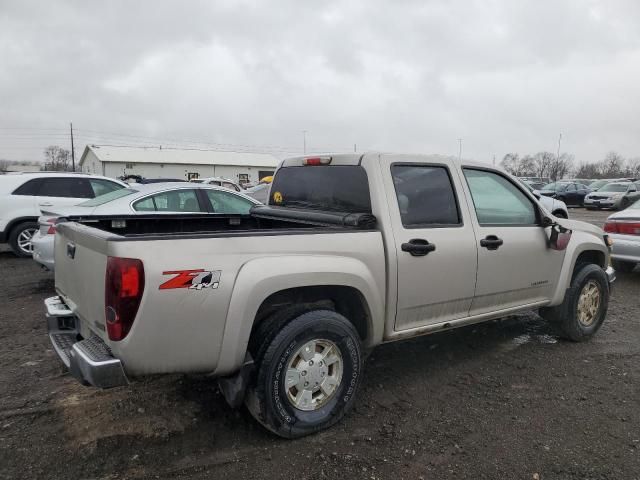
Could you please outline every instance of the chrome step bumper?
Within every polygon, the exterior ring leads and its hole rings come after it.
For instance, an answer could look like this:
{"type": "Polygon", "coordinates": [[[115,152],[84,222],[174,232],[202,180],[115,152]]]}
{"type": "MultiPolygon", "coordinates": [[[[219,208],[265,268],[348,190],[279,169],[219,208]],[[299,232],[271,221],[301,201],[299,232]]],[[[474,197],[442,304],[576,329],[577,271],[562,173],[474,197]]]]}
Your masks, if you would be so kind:
{"type": "Polygon", "coordinates": [[[60,297],[49,297],[44,301],[47,312],[46,313],[49,337],[55,351],[74,377],[85,385],[91,385],[101,388],[108,388],[124,385],[129,383],[120,360],[114,357],[110,349],[103,340],[96,336],[92,336],[84,339],[80,336],[76,318],[60,297]]]}

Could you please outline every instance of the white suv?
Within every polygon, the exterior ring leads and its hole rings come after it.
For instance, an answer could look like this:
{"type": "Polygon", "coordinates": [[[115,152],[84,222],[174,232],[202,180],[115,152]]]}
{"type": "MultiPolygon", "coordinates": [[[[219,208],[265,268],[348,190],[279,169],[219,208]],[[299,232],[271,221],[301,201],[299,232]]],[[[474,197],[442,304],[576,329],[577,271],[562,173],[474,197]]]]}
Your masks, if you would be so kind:
{"type": "Polygon", "coordinates": [[[31,237],[38,229],[37,221],[42,212],[54,208],[74,205],[80,202],[128,186],[122,182],[104,177],[79,173],[36,172],[0,175],[0,243],[8,243],[15,254],[21,257],[28,257],[32,255],[31,237]]]}

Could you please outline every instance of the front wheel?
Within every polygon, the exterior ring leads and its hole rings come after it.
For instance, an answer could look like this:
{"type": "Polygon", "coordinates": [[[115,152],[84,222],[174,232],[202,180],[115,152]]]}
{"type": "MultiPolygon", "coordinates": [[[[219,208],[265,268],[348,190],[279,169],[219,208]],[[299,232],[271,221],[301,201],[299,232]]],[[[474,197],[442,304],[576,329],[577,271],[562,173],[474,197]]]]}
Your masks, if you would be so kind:
{"type": "Polygon", "coordinates": [[[257,374],[247,393],[245,402],[250,412],[263,426],[280,436],[287,438],[296,438],[328,428],[340,420],[353,405],[362,372],[362,354],[359,336],[353,325],[343,316],[331,310],[314,310],[300,315],[290,320],[276,332],[264,335],[262,344],[257,351],[257,374]]]}
{"type": "Polygon", "coordinates": [[[544,318],[557,324],[563,337],[576,342],[586,341],[598,331],[605,319],[608,307],[609,297],[609,286],[607,277],[602,268],[594,264],[577,265],[570,286],[566,291],[564,300],[561,305],[544,309],[541,313],[544,318]]]}

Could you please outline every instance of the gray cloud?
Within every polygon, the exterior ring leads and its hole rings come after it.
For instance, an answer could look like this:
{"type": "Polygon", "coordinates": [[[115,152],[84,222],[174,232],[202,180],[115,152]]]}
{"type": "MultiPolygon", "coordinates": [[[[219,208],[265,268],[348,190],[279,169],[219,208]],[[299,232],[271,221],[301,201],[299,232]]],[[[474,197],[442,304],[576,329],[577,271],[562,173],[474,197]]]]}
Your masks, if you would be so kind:
{"type": "Polygon", "coordinates": [[[635,120],[640,99],[640,28],[640,3],[633,1],[447,1],[273,2],[126,2],[35,2],[17,1],[0,3],[0,158],[39,159],[44,145],[67,142],[64,130],[72,119],[78,132],[78,143],[140,143],[155,138],[165,143],[172,141],[271,146],[281,155],[301,148],[303,129],[311,149],[374,149],[456,154],[458,138],[463,138],[464,156],[487,162],[510,151],[529,152],[554,149],[559,131],[563,133],[564,150],[575,154],[578,161],[598,160],[612,148],[627,156],[640,156],[640,128],[635,120]]]}

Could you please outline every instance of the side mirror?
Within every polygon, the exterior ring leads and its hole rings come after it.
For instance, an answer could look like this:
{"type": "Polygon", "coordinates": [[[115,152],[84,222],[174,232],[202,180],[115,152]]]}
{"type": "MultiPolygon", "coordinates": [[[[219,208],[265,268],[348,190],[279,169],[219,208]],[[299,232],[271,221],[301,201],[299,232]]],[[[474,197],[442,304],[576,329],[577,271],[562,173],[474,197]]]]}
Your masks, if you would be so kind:
{"type": "Polygon", "coordinates": [[[567,229],[563,227],[558,224],[551,225],[551,231],[549,241],[549,248],[554,249],[552,250],[562,251],[566,249],[571,238],[572,230],[567,229]]]}
{"type": "Polygon", "coordinates": [[[533,190],[532,193],[537,199],[540,199],[541,198],[541,194],[540,194],[539,190],[533,190]]]}

